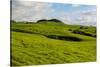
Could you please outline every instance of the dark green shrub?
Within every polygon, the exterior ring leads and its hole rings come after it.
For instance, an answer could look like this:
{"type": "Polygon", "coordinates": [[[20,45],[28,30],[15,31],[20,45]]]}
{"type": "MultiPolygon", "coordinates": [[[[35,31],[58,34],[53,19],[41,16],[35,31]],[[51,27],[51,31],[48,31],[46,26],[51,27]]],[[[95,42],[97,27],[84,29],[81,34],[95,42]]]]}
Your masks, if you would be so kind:
{"type": "Polygon", "coordinates": [[[63,40],[74,41],[81,41],[82,39],[76,37],[70,36],[59,36],[58,39],[63,40]]]}
{"type": "Polygon", "coordinates": [[[97,37],[95,33],[94,35],[91,36],[96,37],[97,37]]]}
{"type": "Polygon", "coordinates": [[[80,29],[83,29],[84,27],[85,26],[81,26],[80,29]]]}
{"type": "Polygon", "coordinates": [[[88,29],[88,27],[83,28],[86,29],[88,29]]]}
{"type": "Polygon", "coordinates": [[[67,29],[70,31],[72,31],[72,29],[67,29]]]}
{"type": "Polygon", "coordinates": [[[12,31],[20,32],[27,33],[32,33],[32,32],[24,30],[18,29],[12,29],[12,31]]]}
{"type": "Polygon", "coordinates": [[[73,30],[72,34],[73,33],[83,35],[94,37],[97,37],[95,36],[97,35],[93,36],[93,34],[91,33],[89,33],[82,30],[73,30]]]}
{"type": "Polygon", "coordinates": [[[82,30],[73,30],[72,34],[73,33],[84,35],[88,35],[89,34],[82,30]]]}
{"type": "Polygon", "coordinates": [[[65,36],[53,35],[49,35],[46,37],[54,39],[62,40],[75,41],[82,41],[82,39],[76,37],[70,36],[65,36]]]}
{"type": "Polygon", "coordinates": [[[58,39],[58,36],[54,35],[49,35],[46,37],[54,39],[58,39]]]}

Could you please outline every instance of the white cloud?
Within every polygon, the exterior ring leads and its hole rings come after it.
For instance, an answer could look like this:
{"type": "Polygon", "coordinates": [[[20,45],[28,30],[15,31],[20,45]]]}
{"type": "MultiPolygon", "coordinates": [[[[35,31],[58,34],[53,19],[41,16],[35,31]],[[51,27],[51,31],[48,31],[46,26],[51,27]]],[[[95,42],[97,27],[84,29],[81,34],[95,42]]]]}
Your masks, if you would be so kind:
{"type": "Polygon", "coordinates": [[[79,19],[84,19],[81,21],[85,22],[83,21],[88,22],[96,22],[97,19],[96,18],[97,14],[96,16],[96,11],[92,11],[88,12],[78,14],[80,15],[79,19]]]}
{"type": "Polygon", "coordinates": [[[96,11],[92,11],[88,12],[76,14],[77,15],[73,17],[77,17],[72,20],[73,21],[75,21],[73,22],[78,24],[85,25],[95,25],[96,27],[97,18],[96,11]]]}
{"type": "Polygon", "coordinates": [[[64,23],[68,24],[72,24],[85,25],[95,25],[96,27],[97,18],[96,11],[90,11],[86,12],[80,12],[74,13],[74,12],[69,14],[69,13],[64,12],[66,13],[61,13],[61,17],[60,15],[59,19],[63,20],[64,23]]]}
{"type": "MultiPolygon", "coordinates": [[[[83,12],[85,11],[81,12],[83,11],[79,11],[71,13],[63,12],[63,11],[61,12],[60,10],[60,12],[52,8],[53,4],[54,3],[50,3],[40,2],[28,1],[14,0],[12,4],[12,19],[19,21],[36,21],[40,19],[47,19],[56,18],[64,22],[64,23],[71,24],[80,24],[85,25],[89,24],[87,25],[91,24],[89,25],[93,24],[91,25],[96,25],[96,19],[97,21],[96,16],[96,10],[92,11],[91,10],[87,11],[83,12]]],[[[79,7],[81,5],[77,4],[74,4],[71,6],[75,7],[79,7]]]]}
{"type": "Polygon", "coordinates": [[[28,1],[19,0],[15,0],[18,1],[21,5],[26,6],[28,7],[33,6],[34,3],[30,1],[26,2],[28,1]]]}
{"type": "Polygon", "coordinates": [[[38,2],[28,1],[24,1],[16,0],[11,3],[13,3],[12,6],[13,6],[12,11],[12,19],[15,19],[20,21],[21,20],[25,21],[29,20],[30,21],[34,21],[35,19],[35,21],[39,19],[46,18],[48,17],[46,15],[55,11],[52,9],[51,10],[52,4],[50,3],[44,3],[38,2]]]}
{"type": "Polygon", "coordinates": [[[79,4],[72,4],[72,7],[79,7],[81,5],[79,4]]]}

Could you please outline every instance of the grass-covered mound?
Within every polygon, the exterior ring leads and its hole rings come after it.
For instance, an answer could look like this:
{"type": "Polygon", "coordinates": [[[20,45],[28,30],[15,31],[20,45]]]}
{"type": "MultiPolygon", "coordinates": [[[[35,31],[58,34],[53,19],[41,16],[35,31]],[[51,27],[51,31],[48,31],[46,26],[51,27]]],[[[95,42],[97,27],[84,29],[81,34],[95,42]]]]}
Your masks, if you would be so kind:
{"type": "Polygon", "coordinates": [[[63,23],[63,22],[57,19],[51,19],[49,20],[43,19],[39,20],[38,19],[37,23],[46,23],[50,22],[51,23],[55,22],[56,23],[63,23]]]}
{"type": "Polygon", "coordinates": [[[80,29],[81,26],[77,25],[68,25],[61,23],[52,22],[48,22],[46,23],[35,23],[31,24],[23,23],[13,23],[12,26],[11,30],[12,38],[12,53],[11,57],[13,58],[11,60],[12,64],[10,65],[15,66],[32,65],[49,64],[53,64],[68,63],[85,62],[92,62],[96,61],[96,37],[84,35],[79,33],[73,33],[73,31],[77,30],[86,32],[84,33],[95,34],[96,36],[96,28],[94,27],[85,26],[88,28],[82,28],[80,29]]]}

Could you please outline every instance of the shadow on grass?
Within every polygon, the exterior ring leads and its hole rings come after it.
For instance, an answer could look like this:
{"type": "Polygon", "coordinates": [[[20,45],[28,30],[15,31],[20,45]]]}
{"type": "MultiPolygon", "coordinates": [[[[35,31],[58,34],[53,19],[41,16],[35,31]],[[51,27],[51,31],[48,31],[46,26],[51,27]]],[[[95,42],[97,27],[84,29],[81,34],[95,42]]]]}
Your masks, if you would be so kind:
{"type": "Polygon", "coordinates": [[[82,41],[82,39],[77,37],[71,36],[66,36],[54,35],[47,35],[35,32],[28,31],[19,29],[12,29],[12,31],[20,32],[33,34],[37,34],[45,36],[52,39],[62,40],[73,41],[82,41]]]}

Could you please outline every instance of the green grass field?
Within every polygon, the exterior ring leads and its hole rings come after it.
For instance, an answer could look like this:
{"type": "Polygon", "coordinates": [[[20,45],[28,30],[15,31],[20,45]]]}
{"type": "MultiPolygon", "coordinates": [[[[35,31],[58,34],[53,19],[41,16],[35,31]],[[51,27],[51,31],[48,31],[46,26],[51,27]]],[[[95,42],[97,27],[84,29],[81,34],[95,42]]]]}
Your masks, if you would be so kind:
{"type": "Polygon", "coordinates": [[[59,23],[52,22],[49,22],[45,23],[35,23],[31,24],[21,23],[12,23],[11,32],[11,38],[12,36],[11,43],[11,47],[12,51],[11,58],[12,56],[11,62],[11,66],[17,66],[34,65],[52,64],[73,63],[86,62],[95,62],[96,60],[96,27],[90,26],[83,26],[83,27],[79,25],[70,25],[59,23]],[[83,28],[80,28],[81,27],[83,28]]]}

